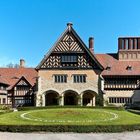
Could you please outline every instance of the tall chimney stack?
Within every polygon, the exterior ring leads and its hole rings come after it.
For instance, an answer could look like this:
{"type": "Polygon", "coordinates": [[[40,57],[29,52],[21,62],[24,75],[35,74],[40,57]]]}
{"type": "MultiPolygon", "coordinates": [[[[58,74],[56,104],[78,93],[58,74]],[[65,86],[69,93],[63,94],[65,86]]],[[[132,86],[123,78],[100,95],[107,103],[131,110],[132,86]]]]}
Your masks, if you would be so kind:
{"type": "Polygon", "coordinates": [[[70,21],[68,24],[67,22],[67,28],[68,26],[69,32],[70,32],[73,25],[70,21]]]}
{"type": "Polygon", "coordinates": [[[93,54],[94,52],[94,39],[95,38],[91,37],[89,39],[89,49],[93,54]]]}
{"type": "Polygon", "coordinates": [[[20,59],[20,68],[24,68],[25,66],[25,60],[24,59],[20,59]]]}

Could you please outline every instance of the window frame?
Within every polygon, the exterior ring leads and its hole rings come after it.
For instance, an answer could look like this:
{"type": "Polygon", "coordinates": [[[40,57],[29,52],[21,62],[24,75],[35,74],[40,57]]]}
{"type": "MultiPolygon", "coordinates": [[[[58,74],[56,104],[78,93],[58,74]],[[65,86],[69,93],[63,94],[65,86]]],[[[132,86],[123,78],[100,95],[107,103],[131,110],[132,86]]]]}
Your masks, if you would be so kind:
{"type": "Polygon", "coordinates": [[[67,83],[67,75],[65,74],[55,74],[53,75],[54,79],[53,77],[54,80],[54,83],[67,83]]]}
{"type": "Polygon", "coordinates": [[[73,54],[62,54],[61,57],[61,63],[73,63],[71,64],[75,63],[78,63],[78,56],[77,55],[72,53],[73,54]]]}
{"type": "Polygon", "coordinates": [[[132,98],[130,97],[108,97],[109,104],[121,104],[132,103],[132,98]]]}
{"type": "Polygon", "coordinates": [[[71,75],[73,76],[73,83],[86,83],[87,79],[86,80],[87,75],[85,74],[75,74],[71,75]]]}

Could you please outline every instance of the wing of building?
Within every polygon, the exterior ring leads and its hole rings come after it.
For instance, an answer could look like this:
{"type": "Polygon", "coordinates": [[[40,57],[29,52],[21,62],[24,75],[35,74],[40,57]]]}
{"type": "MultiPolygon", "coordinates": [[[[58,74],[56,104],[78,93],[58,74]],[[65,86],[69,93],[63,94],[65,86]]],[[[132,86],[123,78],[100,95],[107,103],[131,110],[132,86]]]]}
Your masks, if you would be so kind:
{"type": "Polygon", "coordinates": [[[118,52],[114,54],[94,54],[94,38],[90,37],[89,40],[89,46],[87,47],[73,28],[72,24],[68,23],[66,29],[45,56],[36,68],[32,69],[24,67],[16,68],[0,68],[0,82],[1,86],[0,103],[12,104],[13,106],[21,104],[26,105],[46,106],[51,105],[79,105],[84,106],[107,105],[111,104],[118,105],[123,105],[129,103],[140,102],[140,46],[140,37],[122,37],[118,39],[118,52]]]}
{"type": "MultiPolygon", "coordinates": [[[[20,68],[0,68],[0,104],[8,104],[13,106],[14,107],[20,105],[25,105],[29,106],[31,105],[35,105],[35,100],[34,100],[36,95],[35,94],[35,88],[37,76],[38,75],[36,70],[33,68],[26,68],[23,66],[18,67],[20,68]]],[[[21,61],[23,61],[22,59],[21,61]]]]}

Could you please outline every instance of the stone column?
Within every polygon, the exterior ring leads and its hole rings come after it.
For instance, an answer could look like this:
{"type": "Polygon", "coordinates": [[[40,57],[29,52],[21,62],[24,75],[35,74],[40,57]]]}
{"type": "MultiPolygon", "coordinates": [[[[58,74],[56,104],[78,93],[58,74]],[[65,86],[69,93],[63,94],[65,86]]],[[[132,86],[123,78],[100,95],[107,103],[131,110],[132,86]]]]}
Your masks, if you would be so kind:
{"type": "Polygon", "coordinates": [[[62,94],[61,101],[60,105],[63,106],[64,106],[64,94],[62,94]]]}
{"type": "Polygon", "coordinates": [[[95,106],[95,95],[93,98],[93,106],[95,106]]]}
{"type": "Polygon", "coordinates": [[[78,100],[78,105],[82,106],[81,105],[81,96],[79,95],[77,96],[78,100]]]}
{"type": "Polygon", "coordinates": [[[101,76],[100,75],[101,81],[101,90],[104,91],[104,78],[101,76]]]}
{"type": "Polygon", "coordinates": [[[83,94],[82,93],[80,94],[81,100],[81,106],[83,106],[83,94]]]}
{"type": "Polygon", "coordinates": [[[45,94],[42,94],[42,106],[45,107],[46,105],[46,103],[45,94]]]}
{"type": "Polygon", "coordinates": [[[40,102],[41,90],[41,77],[38,77],[37,82],[37,89],[38,91],[36,93],[36,106],[40,106],[40,102]]]}

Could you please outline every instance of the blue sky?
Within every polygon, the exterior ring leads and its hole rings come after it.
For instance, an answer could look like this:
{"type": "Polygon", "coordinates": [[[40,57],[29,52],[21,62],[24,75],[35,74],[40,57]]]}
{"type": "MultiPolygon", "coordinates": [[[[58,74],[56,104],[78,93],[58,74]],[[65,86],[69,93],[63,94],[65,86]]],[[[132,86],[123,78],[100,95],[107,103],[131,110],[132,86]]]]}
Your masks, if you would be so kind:
{"type": "Polygon", "coordinates": [[[117,46],[118,48],[117,40],[119,36],[140,36],[140,0],[0,0],[0,65],[2,67],[11,62],[14,63],[19,63],[19,59],[22,58],[26,60],[27,66],[35,67],[39,63],[43,57],[52,46],[61,34],[66,28],[66,23],[70,21],[73,23],[73,27],[77,32],[85,43],[88,45],[88,37],[93,36],[95,40],[95,52],[100,53],[117,52],[117,46]]]}

